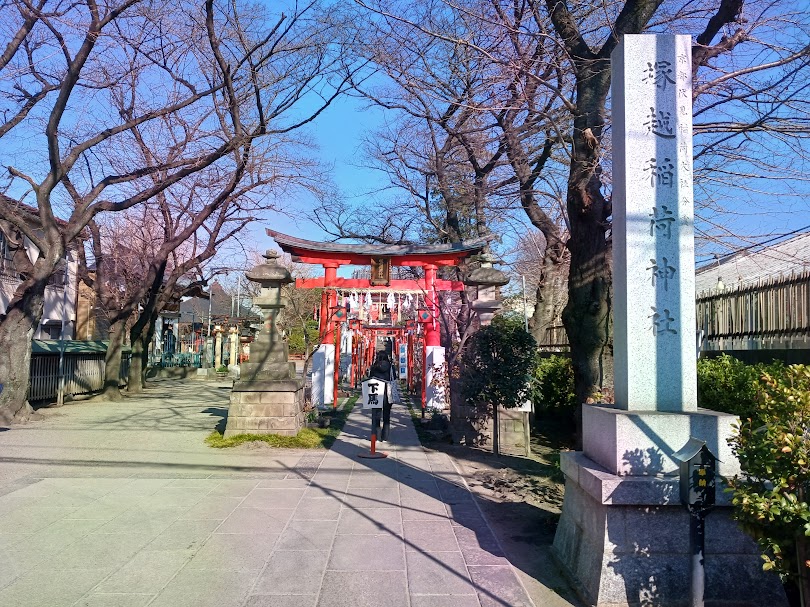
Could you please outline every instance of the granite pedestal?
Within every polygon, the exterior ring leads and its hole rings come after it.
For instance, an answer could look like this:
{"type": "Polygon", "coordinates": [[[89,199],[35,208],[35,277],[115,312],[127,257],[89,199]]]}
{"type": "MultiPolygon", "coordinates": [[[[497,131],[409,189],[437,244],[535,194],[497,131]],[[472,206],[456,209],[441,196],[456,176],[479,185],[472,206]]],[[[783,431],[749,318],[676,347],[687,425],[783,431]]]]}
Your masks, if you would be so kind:
{"type": "MultiPolygon", "coordinates": [[[[561,453],[561,466],[566,478],[565,500],[553,547],[555,556],[586,604],[602,607],[687,607],[690,597],[689,513],[680,503],[677,476],[619,476],[609,472],[579,452],[561,453]]],[[[732,519],[728,495],[718,489],[718,506],[706,518],[706,607],[780,607],[788,605],[778,575],[763,573],[760,552],[755,542],[742,531],[732,519]]]]}

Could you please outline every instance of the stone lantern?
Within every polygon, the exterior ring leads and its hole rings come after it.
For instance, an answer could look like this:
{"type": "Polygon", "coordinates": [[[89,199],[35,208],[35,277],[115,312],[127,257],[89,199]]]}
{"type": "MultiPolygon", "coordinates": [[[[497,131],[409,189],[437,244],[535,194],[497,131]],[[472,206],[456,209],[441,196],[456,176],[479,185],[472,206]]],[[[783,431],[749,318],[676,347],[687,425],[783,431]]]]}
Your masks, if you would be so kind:
{"type": "Polygon", "coordinates": [[[303,424],[303,381],[297,378],[294,363],[289,361],[287,343],[282,337],[277,327],[278,316],[289,301],[281,292],[284,285],[294,282],[288,270],[277,263],[278,253],[269,249],[264,256],[267,261],[256,266],[245,275],[248,279],[259,284],[261,288],[259,296],[253,299],[254,305],[261,309],[264,320],[263,327],[251,345],[249,362],[241,364],[240,379],[234,383],[225,434],[225,437],[243,433],[274,433],[288,435],[295,435],[303,424]]]}
{"type": "Polygon", "coordinates": [[[476,298],[472,303],[472,308],[478,316],[482,326],[489,325],[496,312],[501,309],[502,305],[496,298],[496,288],[508,284],[510,279],[505,273],[494,268],[495,258],[485,253],[477,257],[481,265],[470,273],[469,277],[463,282],[467,286],[474,286],[477,290],[476,298]]]}

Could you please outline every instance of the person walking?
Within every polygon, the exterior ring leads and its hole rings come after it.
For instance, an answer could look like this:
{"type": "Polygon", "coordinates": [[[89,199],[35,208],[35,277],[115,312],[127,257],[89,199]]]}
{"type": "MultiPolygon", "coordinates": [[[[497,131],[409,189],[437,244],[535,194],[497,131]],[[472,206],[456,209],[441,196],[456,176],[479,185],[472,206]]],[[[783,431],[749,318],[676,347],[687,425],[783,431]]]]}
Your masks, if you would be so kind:
{"type": "Polygon", "coordinates": [[[390,430],[390,420],[392,403],[389,394],[388,382],[392,381],[392,365],[386,352],[383,350],[378,351],[374,362],[370,369],[370,377],[376,379],[382,380],[386,382],[386,390],[384,391],[383,404],[382,427],[381,432],[377,432],[378,440],[383,441],[387,440],[390,430]]]}

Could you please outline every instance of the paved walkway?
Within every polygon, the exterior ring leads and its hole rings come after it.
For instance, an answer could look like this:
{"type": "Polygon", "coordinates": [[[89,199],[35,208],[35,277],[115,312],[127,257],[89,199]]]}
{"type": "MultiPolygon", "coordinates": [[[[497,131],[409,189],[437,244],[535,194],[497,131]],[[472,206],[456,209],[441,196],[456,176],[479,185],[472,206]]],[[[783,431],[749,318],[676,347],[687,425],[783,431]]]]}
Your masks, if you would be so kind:
{"type": "Polygon", "coordinates": [[[227,392],[209,384],[165,384],[171,388],[151,387],[146,399],[128,399],[121,404],[82,403],[49,414],[46,420],[0,433],[0,605],[7,607],[59,607],[63,606],[168,607],[338,607],[523,607],[532,604],[448,455],[422,451],[405,408],[395,408],[388,460],[365,460],[355,457],[368,446],[368,417],[356,408],[334,448],[324,453],[248,449],[217,451],[202,445],[201,439],[221,415],[227,392]],[[171,408],[160,403],[172,392],[171,408]]]}

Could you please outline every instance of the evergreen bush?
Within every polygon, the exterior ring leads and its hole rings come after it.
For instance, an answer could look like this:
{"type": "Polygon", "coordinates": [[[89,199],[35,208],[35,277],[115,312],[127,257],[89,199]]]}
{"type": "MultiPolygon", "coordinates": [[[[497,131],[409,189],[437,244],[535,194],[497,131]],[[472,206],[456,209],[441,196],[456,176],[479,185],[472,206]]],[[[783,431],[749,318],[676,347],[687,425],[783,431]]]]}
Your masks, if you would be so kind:
{"type": "Polygon", "coordinates": [[[806,602],[810,597],[810,539],[810,510],[808,503],[810,484],[810,366],[794,365],[787,368],[776,366],[759,379],[755,406],[751,416],[742,420],[738,431],[729,442],[740,462],[743,475],[731,479],[729,483],[734,492],[735,517],[758,542],[764,553],[764,568],[774,570],[786,577],[797,579],[806,602]]]}

